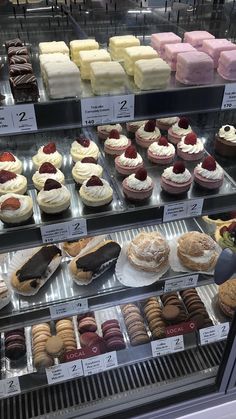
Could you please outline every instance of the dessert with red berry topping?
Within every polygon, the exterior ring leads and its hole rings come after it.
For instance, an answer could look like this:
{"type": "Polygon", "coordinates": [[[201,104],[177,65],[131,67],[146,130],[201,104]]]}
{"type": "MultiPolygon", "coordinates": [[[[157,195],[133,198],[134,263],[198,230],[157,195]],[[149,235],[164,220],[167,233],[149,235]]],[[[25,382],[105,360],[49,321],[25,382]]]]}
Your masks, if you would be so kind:
{"type": "Polygon", "coordinates": [[[208,156],[200,163],[195,167],[194,172],[194,179],[197,184],[206,189],[216,189],[223,185],[224,174],[223,170],[220,165],[216,163],[215,159],[211,156],[208,156]]]}
{"type": "Polygon", "coordinates": [[[120,155],[125,151],[127,147],[131,145],[131,140],[126,137],[126,136],[119,133],[119,131],[114,129],[110,133],[108,137],[105,141],[104,144],[104,149],[105,153],[114,157],[120,155]]]}
{"type": "Polygon", "coordinates": [[[127,148],[124,153],[117,157],[116,156],[115,163],[115,167],[119,174],[124,175],[129,175],[136,172],[139,168],[143,167],[143,160],[139,153],[137,153],[137,151],[135,147],[131,145],[131,146],[127,147],[127,148]]]}
{"type": "Polygon", "coordinates": [[[72,170],[72,176],[74,180],[78,185],[82,185],[83,182],[88,179],[93,175],[100,177],[102,176],[103,170],[102,166],[98,165],[96,160],[92,157],[85,157],[80,161],[76,162],[72,170]]]}
{"type": "Polygon", "coordinates": [[[20,160],[13,154],[10,152],[4,152],[0,153],[0,170],[4,170],[13,172],[19,174],[23,173],[22,172],[22,164],[20,160]]]}
{"type": "Polygon", "coordinates": [[[156,124],[158,128],[164,131],[168,131],[168,129],[174,125],[176,123],[178,123],[179,119],[179,117],[175,116],[173,117],[161,118],[156,120],[156,124]]]}
{"type": "Polygon", "coordinates": [[[60,169],[60,168],[62,164],[62,155],[57,151],[56,146],[54,142],[51,142],[47,144],[40,147],[36,155],[35,154],[32,158],[35,168],[39,168],[43,163],[47,162],[53,164],[56,168],[60,169]]]}
{"type": "Polygon", "coordinates": [[[236,129],[234,126],[230,125],[223,125],[220,129],[216,135],[215,148],[216,152],[225,157],[232,157],[232,158],[236,156],[236,129]]]}
{"type": "Polygon", "coordinates": [[[135,137],[135,133],[142,125],[146,124],[147,120],[143,120],[139,121],[131,121],[126,123],[126,129],[128,134],[131,139],[134,139],[135,137]]]}
{"type": "Polygon", "coordinates": [[[172,144],[167,141],[166,137],[161,136],[159,140],[151,144],[148,149],[147,156],[150,161],[157,164],[164,165],[170,164],[173,160],[175,156],[175,148],[172,144]]]}
{"type": "Polygon", "coordinates": [[[234,252],[236,253],[236,223],[235,221],[231,223],[226,223],[222,226],[218,227],[215,232],[215,238],[218,243],[221,247],[223,249],[228,248],[234,252]]]}
{"type": "Polygon", "coordinates": [[[165,169],[161,177],[161,186],[163,190],[169,193],[174,195],[183,193],[187,192],[190,188],[192,182],[192,178],[191,174],[188,169],[186,169],[184,164],[182,161],[178,161],[174,163],[174,165],[165,169]]]}
{"type": "Polygon", "coordinates": [[[113,191],[108,182],[104,179],[94,175],[89,178],[89,179],[84,181],[81,187],[79,192],[81,200],[86,206],[91,207],[100,207],[108,204],[112,201],[113,197],[113,191]]]}
{"type": "Polygon", "coordinates": [[[32,216],[33,212],[33,207],[32,198],[28,196],[12,193],[8,193],[1,196],[0,199],[0,218],[4,223],[11,224],[20,224],[28,220],[32,216]]]}
{"type": "Polygon", "coordinates": [[[178,122],[177,122],[168,129],[168,139],[171,143],[176,144],[185,136],[191,132],[192,132],[192,129],[187,118],[183,117],[181,118],[180,118],[178,122]]]}
{"type": "Polygon", "coordinates": [[[3,195],[7,193],[14,193],[22,195],[24,195],[27,189],[27,180],[25,176],[9,171],[2,169],[4,170],[0,170],[0,195],[3,195]]]}
{"type": "Polygon", "coordinates": [[[98,147],[94,142],[89,139],[82,137],[81,137],[77,139],[72,143],[70,151],[72,158],[74,162],[80,161],[85,157],[93,157],[97,162],[99,155],[99,151],[98,147]]]}
{"type": "Polygon", "coordinates": [[[107,125],[97,126],[97,131],[99,139],[104,140],[109,136],[110,132],[114,129],[118,131],[120,134],[122,131],[122,126],[119,124],[111,124],[107,125]]]}
{"type": "Polygon", "coordinates": [[[32,178],[33,183],[36,189],[40,191],[43,188],[46,181],[49,178],[53,179],[63,184],[65,183],[65,178],[63,173],[52,164],[48,162],[44,162],[34,174],[32,178]]]}
{"type": "Polygon", "coordinates": [[[139,169],[138,169],[135,174],[133,173],[123,180],[122,185],[124,194],[126,198],[130,201],[135,202],[139,202],[147,199],[151,197],[153,190],[153,182],[151,178],[147,175],[147,170],[143,167],[139,169]]]}
{"type": "Polygon", "coordinates": [[[148,148],[153,142],[158,141],[158,140],[161,136],[160,130],[159,129],[156,125],[156,120],[149,120],[136,131],[135,136],[136,141],[140,146],[144,148],[148,148]]]}
{"type": "Polygon", "coordinates": [[[44,213],[51,214],[57,214],[62,212],[66,210],[70,205],[71,196],[69,190],[63,185],[54,179],[48,178],[45,182],[43,189],[40,190],[37,196],[37,201],[40,208],[44,213]]]}
{"type": "Polygon", "coordinates": [[[199,160],[203,158],[204,152],[204,147],[202,142],[193,131],[181,139],[179,143],[177,145],[177,155],[183,159],[187,161],[192,161],[199,160]]]}

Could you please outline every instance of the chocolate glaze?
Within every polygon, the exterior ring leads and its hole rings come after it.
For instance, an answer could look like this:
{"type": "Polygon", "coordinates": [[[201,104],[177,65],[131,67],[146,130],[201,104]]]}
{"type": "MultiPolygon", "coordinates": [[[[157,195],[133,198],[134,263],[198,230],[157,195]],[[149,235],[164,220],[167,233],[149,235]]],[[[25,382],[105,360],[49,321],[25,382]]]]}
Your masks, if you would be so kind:
{"type": "Polygon", "coordinates": [[[103,245],[98,249],[97,250],[79,258],[76,262],[76,265],[78,269],[83,269],[83,271],[91,271],[94,273],[100,269],[102,265],[110,260],[118,258],[121,248],[119,244],[114,242],[110,242],[103,245]]]}
{"type": "Polygon", "coordinates": [[[19,282],[21,282],[32,279],[40,279],[45,276],[46,271],[53,258],[57,255],[61,255],[61,251],[56,245],[47,246],[43,247],[35,254],[16,272],[19,282]]]}
{"type": "Polygon", "coordinates": [[[14,64],[10,65],[9,69],[9,73],[11,77],[13,77],[24,74],[32,74],[33,72],[32,65],[29,63],[26,63],[22,64],[14,64]]]}
{"type": "Polygon", "coordinates": [[[23,47],[9,47],[8,50],[8,57],[10,57],[14,55],[28,55],[28,51],[26,47],[22,46],[23,47]]]}
{"type": "Polygon", "coordinates": [[[19,47],[23,46],[23,45],[22,41],[18,38],[14,38],[16,39],[12,39],[5,42],[6,49],[8,49],[10,47],[19,47]]]}
{"type": "Polygon", "coordinates": [[[9,58],[9,64],[11,65],[18,64],[22,64],[29,63],[30,61],[30,59],[28,55],[15,55],[9,58]]]}

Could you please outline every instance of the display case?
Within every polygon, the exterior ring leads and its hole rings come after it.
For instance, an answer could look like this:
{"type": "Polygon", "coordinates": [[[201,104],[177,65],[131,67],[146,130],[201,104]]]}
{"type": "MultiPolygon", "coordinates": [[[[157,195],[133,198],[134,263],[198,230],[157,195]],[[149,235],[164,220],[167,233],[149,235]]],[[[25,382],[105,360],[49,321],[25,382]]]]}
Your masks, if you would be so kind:
{"type": "MultiPolygon", "coordinates": [[[[101,47],[107,48],[110,36],[129,34],[137,36],[142,45],[150,45],[150,34],[157,32],[174,32],[183,38],[184,31],[198,29],[210,30],[218,39],[224,36],[226,25],[222,15],[223,6],[219,4],[174,5],[170,2],[160,5],[145,1],[113,2],[76,1],[71,2],[45,1],[23,3],[19,0],[0,5],[1,39],[1,75],[0,93],[4,95],[0,109],[0,151],[10,152],[21,161],[24,175],[27,179],[27,195],[32,198],[33,215],[21,225],[0,222],[0,273],[9,288],[10,300],[0,311],[0,353],[1,357],[0,384],[0,418],[71,417],[97,417],[114,416],[131,417],[149,413],[161,415],[194,410],[200,405],[221,403],[227,400],[226,389],[235,386],[233,347],[234,349],[235,320],[226,316],[219,307],[218,286],[214,280],[214,269],[189,269],[181,263],[177,253],[178,241],[183,234],[194,232],[207,234],[210,240],[215,239],[216,220],[222,212],[234,220],[236,205],[236,183],[235,158],[221,156],[215,152],[214,143],[216,133],[222,125],[233,125],[235,120],[234,101],[229,107],[225,98],[232,85],[214,72],[214,83],[203,86],[184,86],[176,82],[173,71],[168,86],[163,90],[140,91],[135,85],[132,77],[125,75],[125,88],[122,95],[93,96],[89,81],[81,81],[81,95],[70,98],[50,100],[42,79],[39,60],[39,42],[64,41],[68,45],[72,39],[95,38],[101,47]],[[154,186],[152,196],[144,202],[129,202],[123,191],[123,178],[115,169],[114,158],[104,152],[104,142],[99,139],[97,125],[121,123],[123,135],[130,136],[126,122],[151,119],[184,115],[204,146],[204,151],[201,160],[212,154],[223,170],[224,180],[219,189],[207,190],[199,189],[193,181],[188,193],[172,196],[161,189],[161,179],[164,168],[150,162],[145,149],[135,144],[154,186]],[[62,158],[61,168],[70,197],[70,207],[59,214],[47,214],[41,211],[37,197],[38,192],[32,179],[36,169],[32,159],[40,147],[53,141],[62,158]],[[76,138],[88,138],[96,144],[99,164],[103,170],[103,178],[114,192],[111,202],[99,208],[84,205],[79,187],[72,177],[73,159],[70,146],[76,138]],[[39,89],[39,101],[31,103],[15,103],[9,83],[9,67],[5,47],[5,40],[20,38],[28,49],[39,89]],[[85,282],[74,275],[71,267],[75,255],[71,256],[65,243],[93,237],[100,241],[98,247],[108,243],[114,243],[121,248],[119,255],[104,261],[110,265],[99,278],[90,278],[85,282]],[[39,288],[28,294],[13,285],[12,277],[36,251],[51,244],[56,246],[60,261],[39,288]],[[141,232],[162,237],[168,250],[168,262],[158,274],[135,269],[127,255],[127,247],[141,232]],[[43,360],[37,356],[41,352],[41,345],[54,335],[60,336],[65,349],[43,350],[43,360]],[[92,105],[103,107],[105,102],[106,116],[99,114],[85,118],[92,105]],[[178,312],[164,314],[169,299],[178,312]],[[125,101],[125,112],[119,106],[125,101]]],[[[186,161],[186,168],[193,177],[196,162],[186,161]]],[[[222,249],[214,243],[214,251],[218,256],[222,249]]],[[[226,38],[234,40],[231,26],[226,38]]],[[[40,270],[39,258],[35,267],[40,270]]]]}

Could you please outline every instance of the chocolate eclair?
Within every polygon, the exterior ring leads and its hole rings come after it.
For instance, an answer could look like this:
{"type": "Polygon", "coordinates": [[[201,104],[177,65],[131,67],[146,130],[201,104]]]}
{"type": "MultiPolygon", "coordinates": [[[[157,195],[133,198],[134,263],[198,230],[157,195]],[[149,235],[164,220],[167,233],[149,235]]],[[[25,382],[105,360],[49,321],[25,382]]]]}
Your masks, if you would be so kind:
{"type": "Polygon", "coordinates": [[[32,295],[36,294],[54,272],[60,264],[61,258],[61,251],[56,245],[52,245],[42,247],[33,254],[29,259],[25,261],[19,269],[12,274],[11,279],[11,284],[15,291],[16,292],[23,295],[32,295]]]}
{"type": "Polygon", "coordinates": [[[75,282],[87,284],[100,276],[113,265],[115,264],[120,253],[121,249],[120,245],[114,241],[110,240],[106,240],[95,247],[91,250],[81,256],[78,256],[71,261],[69,265],[70,270],[73,276],[75,282]]]}

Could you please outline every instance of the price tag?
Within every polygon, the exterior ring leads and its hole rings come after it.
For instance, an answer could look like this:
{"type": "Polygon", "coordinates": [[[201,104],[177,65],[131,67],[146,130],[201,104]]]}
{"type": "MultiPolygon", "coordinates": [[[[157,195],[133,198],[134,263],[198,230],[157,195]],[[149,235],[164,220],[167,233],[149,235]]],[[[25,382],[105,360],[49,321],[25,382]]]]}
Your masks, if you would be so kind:
{"type": "Polygon", "coordinates": [[[87,235],[87,223],[86,219],[80,218],[82,219],[75,219],[68,223],[69,225],[69,229],[70,239],[72,239],[76,237],[82,237],[87,235]]]}
{"type": "Polygon", "coordinates": [[[34,106],[33,104],[21,104],[23,105],[8,106],[4,107],[0,107],[0,134],[7,134],[25,132],[33,131],[37,131],[37,125],[34,106]]]}
{"type": "Polygon", "coordinates": [[[76,360],[75,361],[69,362],[65,364],[67,367],[68,373],[70,378],[74,378],[78,377],[83,376],[82,360],[76,360]]]}
{"type": "Polygon", "coordinates": [[[200,344],[203,345],[208,344],[214,342],[218,340],[218,325],[216,326],[212,326],[202,329],[199,330],[200,340],[200,344]]]}
{"type": "Polygon", "coordinates": [[[81,300],[77,300],[64,303],[49,307],[50,311],[51,318],[55,320],[62,317],[69,316],[88,310],[88,300],[86,299],[79,299],[81,300]]]}
{"type": "Polygon", "coordinates": [[[84,98],[81,99],[81,108],[82,126],[86,126],[109,123],[113,121],[113,105],[111,101],[109,96],[104,96],[106,97],[84,98]]]}
{"type": "Polygon", "coordinates": [[[117,356],[116,351],[113,351],[108,353],[93,357],[88,358],[82,360],[84,374],[85,376],[94,374],[111,369],[118,366],[117,356]]]}
{"type": "Polygon", "coordinates": [[[224,94],[221,107],[222,110],[233,109],[235,109],[236,107],[236,83],[230,83],[225,85],[224,94]]]}
{"type": "Polygon", "coordinates": [[[5,393],[4,382],[3,380],[1,381],[0,382],[0,399],[5,397],[5,393]]]}
{"type": "Polygon", "coordinates": [[[200,216],[202,213],[202,211],[204,200],[203,198],[198,198],[200,199],[191,200],[187,202],[186,203],[186,217],[193,217],[200,216]]]}
{"type": "Polygon", "coordinates": [[[134,118],[134,97],[133,93],[128,95],[118,96],[112,97],[113,101],[113,121],[115,122],[120,121],[133,120],[134,118]]]}
{"type": "Polygon", "coordinates": [[[184,350],[184,344],[183,335],[178,335],[180,336],[175,336],[167,338],[154,341],[151,342],[152,354],[153,357],[166,355],[172,353],[178,352],[184,350]]]}
{"type": "Polygon", "coordinates": [[[62,222],[64,223],[60,223],[42,226],[40,227],[42,239],[43,243],[47,243],[45,244],[52,243],[58,241],[62,241],[67,240],[70,236],[68,222],[62,222]]]}
{"type": "Polygon", "coordinates": [[[56,365],[45,369],[47,377],[48,385],[53,384],[64,381],[70,379],[69,372],[67,368],[67,364],[66,363],[64,364],[56,365]]]}
{"type": "Polygon", "coordinates": [[[19,379],[18,377],[11,377],[13,378],[3,380],[4,384],[3,384],[5,392],[5,396],[9,396],[13,395],[18,394],[21,392],[20,386],[19,379]]]}
{"type": "Polygon", "coordinates": [[[218,340],[222,340],[227,338],[229,331],[229,322],[224,322],[226,323],[222,323],[218,325],[218,340]]]}
{"type": "Polygon", "coordinates": [[[164,206],[163,221],[164,222],[172,221],[185,218],[186,216],[186,202],[184,201],[182,202],[177,202],[168,204],[164,206]]]}
{"type": "Polygon", "coordinates": [[[198,282],[199,275],[197,274],[192,274],[194,275],[189,275],[184,277],[183,280],[183,288],[187,288],[196,287],[198,282]]]}
{"type": "Polygon", "coordinates": [[[183,288],[184,284],[184,279],[182,278],[174,278],[172,279],[166,280],[165,283],[164,288],[164,292],[170,292],[178,290],[183,288]]]}
{"type": "Polygon", "coordinates": [[[104,370],[110,369],[118,366],[117,355],[116,351],[112,351],[114,352],[107,353],[103,355],[101,355],[103,358],[103,364],[104,370]]]}

